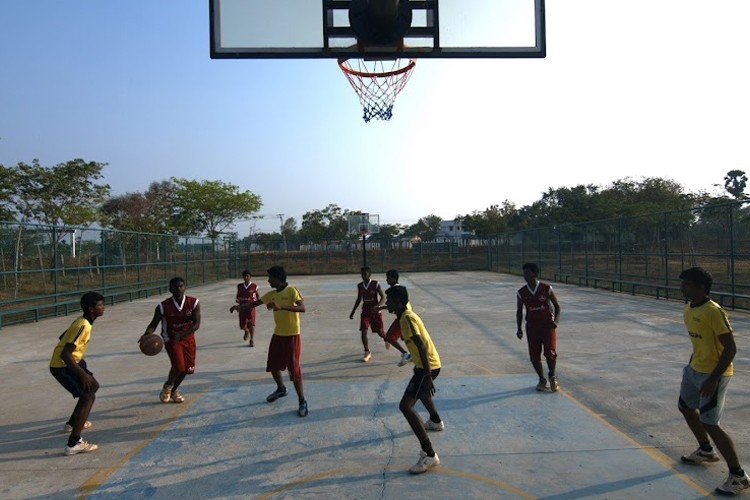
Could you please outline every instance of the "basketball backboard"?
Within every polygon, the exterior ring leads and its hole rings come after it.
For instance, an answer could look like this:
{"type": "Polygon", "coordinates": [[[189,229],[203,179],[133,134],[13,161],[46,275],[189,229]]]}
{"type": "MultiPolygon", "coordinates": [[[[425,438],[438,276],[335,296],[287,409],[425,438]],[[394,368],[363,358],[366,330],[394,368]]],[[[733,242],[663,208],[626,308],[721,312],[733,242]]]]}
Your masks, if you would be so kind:
{"type": "Polygon", "coordinates": [[[403,45],[397,49],[389,44],[373,44],[365,49],[357,45],[360,29],[357,12],[369,2],[384,0],[209,0],[210,14],[211,59],[273,58],[331,58],[354,57],[365,54],[369,57],[389,57],[396,51],[401,58],[538,58],[546,56],[544,0],[398,0],[399,18],[399,37],[403,36],[403,45]]]}
{"type": "Polygon", "coordinates": [[[368,235],[377,234],[380,232],[379,218],[379,214],[372,214],[366,213],[362,214],[347,215],[348,227],[348,234],[355,234],[364,237],[368,235]]]}

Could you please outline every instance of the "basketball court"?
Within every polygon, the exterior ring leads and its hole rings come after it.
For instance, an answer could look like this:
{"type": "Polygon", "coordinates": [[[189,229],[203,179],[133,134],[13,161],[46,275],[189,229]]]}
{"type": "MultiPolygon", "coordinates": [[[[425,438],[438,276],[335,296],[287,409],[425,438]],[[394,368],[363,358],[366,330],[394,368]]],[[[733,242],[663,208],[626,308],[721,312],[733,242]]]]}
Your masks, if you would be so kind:
{"type": "MultiPolygon", "coordinates": [[[[535,392],[536,376],[527,360],[526,343],[515,338],[515,291],[523,284],[520,277],[484,272],[407,273],[400,282],[409,288],[413,304],[433,336],[443,362],[435,401],[447,428],[430,436],[443,464],[419,477],[407,471],[418,458],[419,444],[397,407],[411,373],[411,365],[396,367],[399,357],[371,335],[372,361],[363,364],[357,322],[347,318],[356,297],[357,275],[289,277],[305,296],[307,312],[302,315],[303,369],[310,416],[298,418],[295,393],[270,404],[264,399],[275,387],[264,366],[273,321],[270,313],[259,309],[255,348],[246,347],[235,315],[228,314],[239,279],[187,290],[202,301],[197,371],[182,384],[185,404],[160,404],[158,395],[169,366],[165,353],[152,358],[142,355],[136,344],[161,296],[112,306],[96,322],[87,360],[101,384],[85,438],[99,445],[97,452],[64,457],[65,436],[59,432],[75,403],[57,384],[46,368],[58,336],[74,317],[3,328],[0,332],[0,374],[6,403],[0,411],[0,497],[21,499],[40,498],[363,498],[704,498],[726,477],[724,461],[704,467],[680,464],[679,457],[696,447],[676,407],[681,371],[691,352],[681,319],[682,304],[554,284],[563,309],[559,335],[559,393],[535,392]]],[[[738,354],[723,424],[732,436],[742,460],[746,463],[750,391],[747,384],[750,318],[744,313],[729,313],[737,332],[738,354]]],[[[269,289],[266,281],[259,281],[261,292],[269,289]]],[[[384,283],[382,272],[372,276],[384,283]]]]}

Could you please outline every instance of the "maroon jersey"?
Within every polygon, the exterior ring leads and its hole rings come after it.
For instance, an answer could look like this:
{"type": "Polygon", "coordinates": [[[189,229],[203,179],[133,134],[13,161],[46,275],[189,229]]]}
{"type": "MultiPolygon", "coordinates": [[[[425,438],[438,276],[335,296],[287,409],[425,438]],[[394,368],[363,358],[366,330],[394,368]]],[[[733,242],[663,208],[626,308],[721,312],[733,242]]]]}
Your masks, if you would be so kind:
{"type": "Polygon", "coordinates": [[[527,326],[538,327],[547,327],[550,322],[554,320],[554,310],[553,305],[550,299],[551,286],[542,282],[538,282],[536,288],[532,291],[527,284],[518,290],[517,296],[522,302],[526,309],[526,320],[527,326]]]}
{"type": "Polygon", "coordinates": [[[378,305],[380,301],[380,298],[377,291],[378,289],[378,282],[375,280],[370,280],[366,287],[363,281],[358,284],[358,296],[362,302],[362,314],[369,315],[379,312],[378,305]]]}
{"type": "Polygon", "coordinates": [[[193,314],[198,304],[198,299],[188,296],[184,296],[181,304],[176,303],[173,297],[162,301],[159,306],[162,316],[162,337],[167,341],[174,338],[175,334],[185,332],[193,326],[193,314]]]}
{"type": "Polygon", "coordinates": [[[237,285],[237,293],[236,297],[239,304],[250,302],[254,302],[259,299],[257,288],[257,284],[252,282],[247,285],[247,287],[244,282],[237,285]]]}

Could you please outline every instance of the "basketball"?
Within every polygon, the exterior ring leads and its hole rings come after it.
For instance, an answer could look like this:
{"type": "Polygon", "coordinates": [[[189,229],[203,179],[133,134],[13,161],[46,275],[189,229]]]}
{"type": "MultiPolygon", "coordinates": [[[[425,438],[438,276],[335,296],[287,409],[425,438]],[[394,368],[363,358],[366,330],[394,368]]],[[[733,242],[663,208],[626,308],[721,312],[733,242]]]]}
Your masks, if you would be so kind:
{"type": "Polygon", "coordinates": [[[162,349],[164,345],[163,339],[160,335],[154,334],[150,334],[145,336],[140,340],[139,345],[140,349],[142,353],[148,356],[153,356],[158,354],[162,349]]]}

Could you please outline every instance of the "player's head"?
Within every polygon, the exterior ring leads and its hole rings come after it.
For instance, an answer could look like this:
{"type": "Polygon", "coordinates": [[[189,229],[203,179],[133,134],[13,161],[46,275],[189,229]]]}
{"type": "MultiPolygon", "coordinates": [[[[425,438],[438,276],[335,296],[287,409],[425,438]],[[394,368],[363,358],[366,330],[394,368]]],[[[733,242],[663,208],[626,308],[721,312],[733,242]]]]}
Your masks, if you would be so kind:
{"type": "Polygon", "coordinates": [[[539,267],[536,263],[528,262],[522,265],[522,268],[525,281],[530,284],[536,281],[538,277],[539,273],[539,267]]]}
{"type": "Polygon", "coordinates": [[[361,274],[361,275],[363,279],[369,279],[369,278],[371,275],[371,270],[369,266],[364,266],[360,268],[361,274]]]}
{"type": "Polygon", "coordinates": [[[104,310],[104,296],[95,291],[90,291],[85,293],[81,296],[80,303],[81,308],[84,314],[90,314],[96,317],[102,315],[104,310]]]}
{"type": "Polygon", "coordinates": [[[691,300],[696,297],[701,297],[709,294],[712,286],[712,277],[710,273],[701,267],[692,267],[681,272],[679,277],[682,282],[681,285],[681,290],[685,296],[687,298],[691,300]]]}
{"type": "Polygon", "coordinates": [[[248,281],[250,280],[252,276],[249,270],[243,270],[242,273],[243,280],[248,281]]]}
{"type": "Polygon", "coordinates": [[[386,297],[386,307],[389,312],[399,312],[405,310],[409,300],[409,296],[406,287],[400,285],[398,286],[392,286],[385,291],[386,297]]]}
{"type": "Polygon", "coordinates": [[[287,279],[287,274],[283,266],[278,265],[274,265],[267,270],[269,281],[269,285],[275,288],[280,285],[286,283],[287,279]]]}
{"type": "Polygon", "coordinates": [[[184,293],[186,287],[185,280],[180,277],[173,277],[169,282],[169,290],[172,295],[177,298],[181,297],[184,293]]]}
{"type": "Polygon", "coordinates": [[[399,282],[399,272],[395,269],[391,269],[386,272],[386,279],[387,283],[391,286],[393,286],[399,282]]]}

